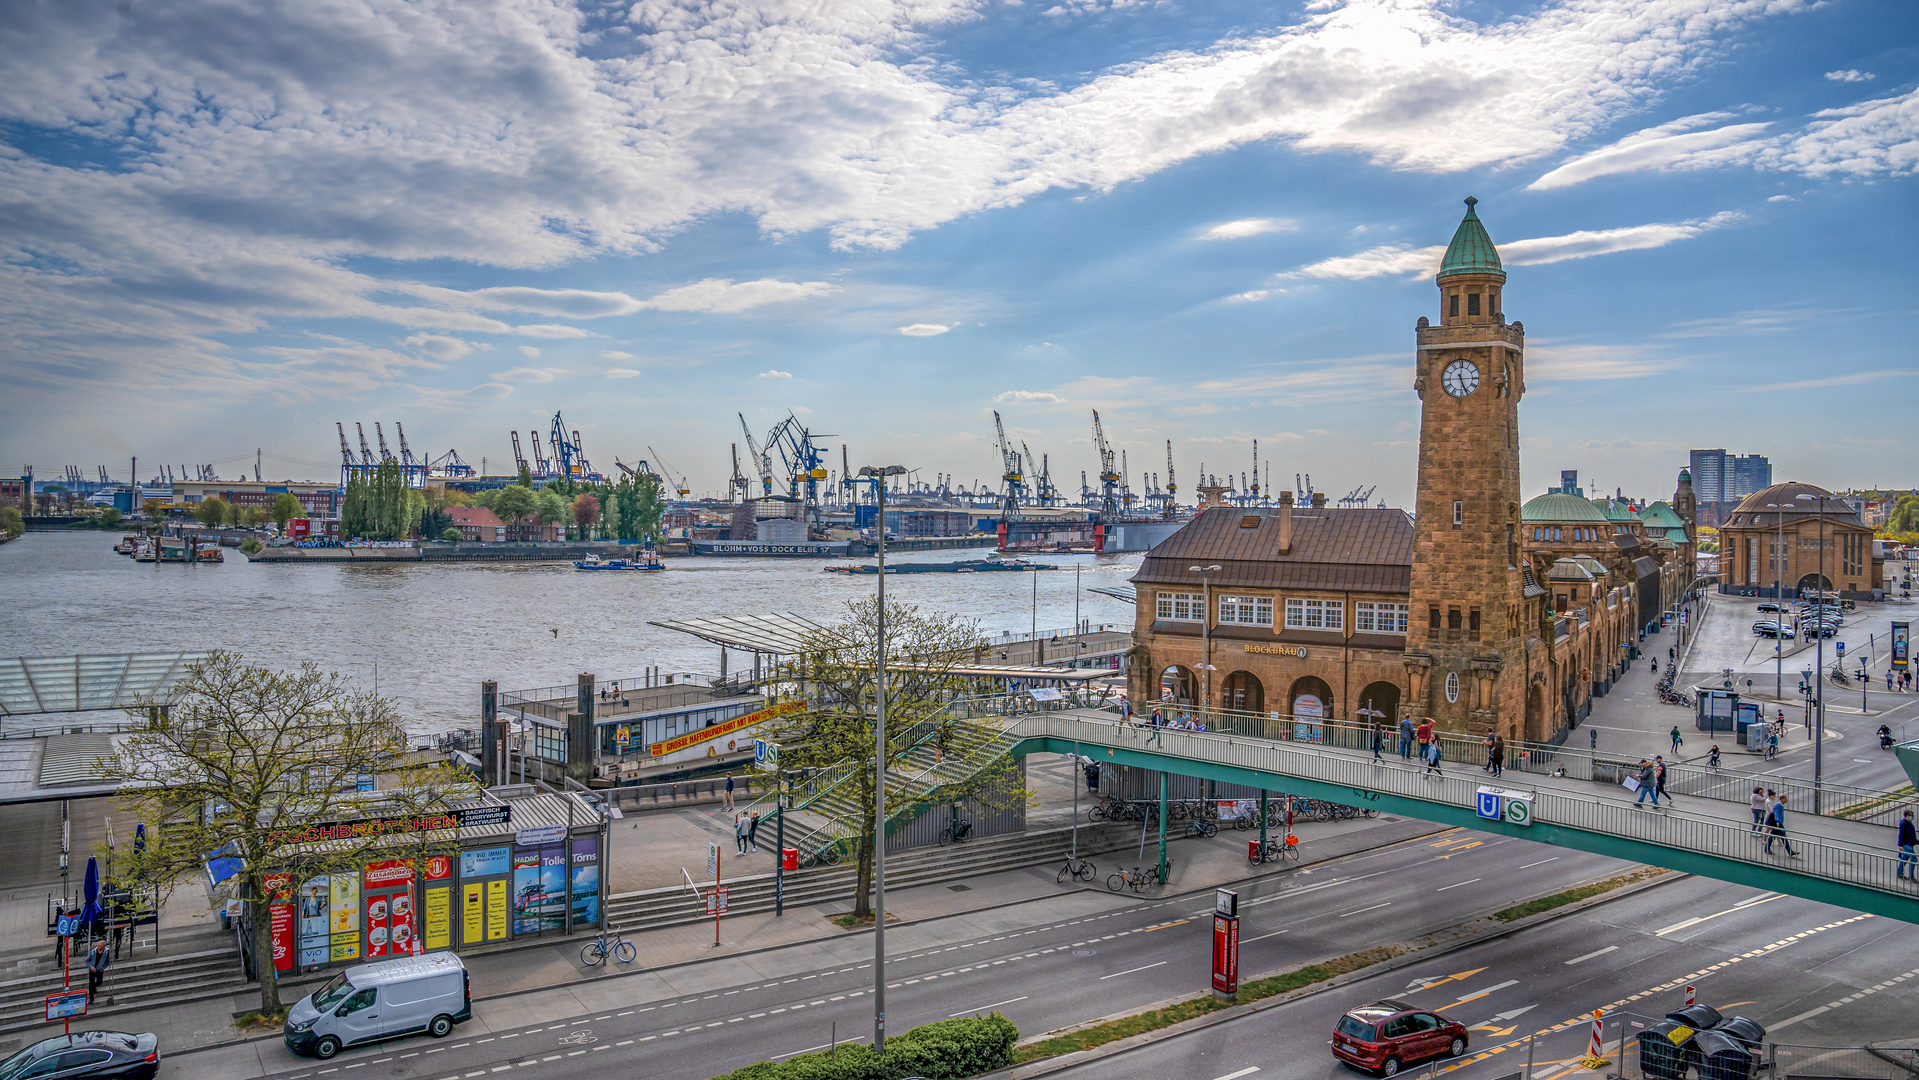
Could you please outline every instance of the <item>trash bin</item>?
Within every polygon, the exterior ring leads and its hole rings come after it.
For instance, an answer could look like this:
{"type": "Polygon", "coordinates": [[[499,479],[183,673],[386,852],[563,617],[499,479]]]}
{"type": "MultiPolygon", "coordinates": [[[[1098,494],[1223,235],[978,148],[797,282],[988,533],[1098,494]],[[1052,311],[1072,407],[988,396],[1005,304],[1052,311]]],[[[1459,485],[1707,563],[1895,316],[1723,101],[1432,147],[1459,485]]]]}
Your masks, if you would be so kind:
{"type": "Polygon", "coordinates": [[[1690,1063],[1689,1048],[1696,1030],[1687,1025],[1670,1020],[1664,1020],[1649,1025],[1637,1035],[1640,1070],[1646,1080],[1683,1080],[1690,1063]]]}
{"type": "Polygon", "coordinates": [[[1744,1042],[1752,1049],[1757,1049],[1763,1044],[1766,1032],[1764,1027],[1755,1021],[1743,1016],[1735,1016],[1724,1020],[1712,1030],[1744,1042]]]}
{"type": "Polygon", "coordinates": [[[1667,1013],[1666,1019],[1693,1028],[1699,1032],[1718,1027],[1721,1022],[1721,1014],[1714,1008],[1703,1003],[1698,1003],[1667,1013]]]}
{"type": "Polygon", "coordinates": [[[1693,1041],[1692,1060],[1701,1080],[1750,1080],[1754,1069],[1753,1052],[1744,1041],[1715,1029],[1698,1032],[1693,1041]]]}
{"type": "Polygon", "coordinates": [[[798,853],[796,848],[787,847],[781,849],[781,867],[783,871],[795,871],[798,867],[798,853]]]}
{"type": "Polygon", "coordinates": [[[1247,840],[1248,854],[1249,862],[1258,863],[1261,855],[1260,848],[1260,841],[1256,839],[1247,840]]]}

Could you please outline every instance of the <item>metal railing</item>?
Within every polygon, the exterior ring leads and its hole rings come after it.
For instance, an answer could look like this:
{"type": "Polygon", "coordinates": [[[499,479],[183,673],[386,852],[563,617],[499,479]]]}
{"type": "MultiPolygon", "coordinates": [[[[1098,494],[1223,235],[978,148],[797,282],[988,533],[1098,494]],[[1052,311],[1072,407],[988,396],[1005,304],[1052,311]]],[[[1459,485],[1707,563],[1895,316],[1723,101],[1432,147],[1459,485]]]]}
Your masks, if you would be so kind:
{"type": "MultiPolygon", "coordinates": [[[[1356,805],[1365,806],[1381,793],[1475,812],[1484,776],[1449,770],[1429,774],[1420,766],[1373,762],[1369,757],[1325,754],[1242,733],[1165,730],[1156,733],[1082,715],[1031,714],[1011,720],[1007,729],[1023,738],[1040,736],[1149,751],[1207,763],[1298,778],[1348,788],[1356,805]]],[[[1796,857],[1788,857],[1782,847],[1769,854],[1749,823],[1673,810],[1647,811],[1627,800],[1536,787],[1532,807],[1534,821],[1809,876],[1897,895],[1913,895],[1896,877],[1897,853],[1888,845],[1879,847],[1804,831],[1790,833],[1796,857]]]]}
{"type": "MultiPolygon", "coordinates": [[[[497,706],[502,708],[551,703],[557,701],[577,701],[578,689],[577,682],[563,685],[512,691],[501,691],[497,698],[497,706]]],[[[663,681],[647,685],[644,677],[597,680],[595,690],[617,682],[630,693],[682,685],[709,688],[718,681],[716,677],[696,672],[662,673],[662,679],[670,677],[676,681],[670,684],[663,681]]]]}

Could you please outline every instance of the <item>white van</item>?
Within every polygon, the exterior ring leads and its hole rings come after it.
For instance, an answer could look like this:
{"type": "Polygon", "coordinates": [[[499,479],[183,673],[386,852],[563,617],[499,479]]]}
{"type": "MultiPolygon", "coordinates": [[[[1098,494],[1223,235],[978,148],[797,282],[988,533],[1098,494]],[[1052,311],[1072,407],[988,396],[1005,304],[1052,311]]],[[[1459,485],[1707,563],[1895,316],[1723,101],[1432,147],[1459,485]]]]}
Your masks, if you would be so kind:
{"type": "Polygon", "coordinates": [[[293,1053],[330,1059],[344,1047],[425,1031],[435,1037],[448,1035],[455,1024],[471,1019],[470,978],[460,959],[448,952],[415,957],[406,957],[347,968],[288,1012],[283,1032],[286,1045],[293,1053]]]}

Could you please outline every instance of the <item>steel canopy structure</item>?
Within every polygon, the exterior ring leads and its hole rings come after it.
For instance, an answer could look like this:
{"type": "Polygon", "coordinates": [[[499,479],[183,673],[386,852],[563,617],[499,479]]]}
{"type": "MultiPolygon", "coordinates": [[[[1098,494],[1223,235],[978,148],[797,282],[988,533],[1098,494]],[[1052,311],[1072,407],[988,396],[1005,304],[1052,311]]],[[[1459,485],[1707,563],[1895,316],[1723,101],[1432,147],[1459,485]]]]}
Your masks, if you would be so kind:
{"type": "Polygon", "coordinates": [[[206,651],[167,652],[0,658],[0,716],[124,709],[165,696],[185,677],[189,666],[212,655],[206,651]]]}
{"type": "Polygon", "coordinates": [[[808,641],[825,632],[827,628],[794,613],[769,613],[765,615],[726,616],[680,620],[649,620],[649,624],[685,633],[724,647],[754,653],[781,656],[797,655],[804,651],[808,641]]]}

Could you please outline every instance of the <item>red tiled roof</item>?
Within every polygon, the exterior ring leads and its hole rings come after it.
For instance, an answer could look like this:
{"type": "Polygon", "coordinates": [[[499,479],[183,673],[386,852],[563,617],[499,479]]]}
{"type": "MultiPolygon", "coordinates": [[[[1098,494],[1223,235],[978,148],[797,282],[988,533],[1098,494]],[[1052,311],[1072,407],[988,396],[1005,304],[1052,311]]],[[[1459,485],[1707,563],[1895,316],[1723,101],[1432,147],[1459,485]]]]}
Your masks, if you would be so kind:
{"type": "Polygon", "coordinates": [[[482,507],[449,507],[446,512],[449,519],[455,526],[479,528],[503,528],[505,524],[492,510],[482,507]]]}
{"type": "Polygon", "coordinates": [[[1292,549],[1279,551],[1278,509],[1211,508],[1153,549],[1144,560],[1134,583],[1200,585],[1201,576],[1190,571],[1192,564],[1218,563],[1222,569],[1210,576],[1213,587],[1248,587],[1346,591],[1409,592],[1414,530],[1409,515],[1398,509],[1295,507],[1292,512],[1292,549]],[[1261,519],[1255,528],[1241,528],[1242,519],[1255,516],[1261,519]]]}

